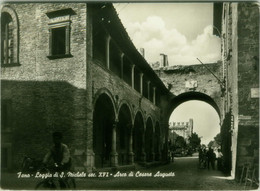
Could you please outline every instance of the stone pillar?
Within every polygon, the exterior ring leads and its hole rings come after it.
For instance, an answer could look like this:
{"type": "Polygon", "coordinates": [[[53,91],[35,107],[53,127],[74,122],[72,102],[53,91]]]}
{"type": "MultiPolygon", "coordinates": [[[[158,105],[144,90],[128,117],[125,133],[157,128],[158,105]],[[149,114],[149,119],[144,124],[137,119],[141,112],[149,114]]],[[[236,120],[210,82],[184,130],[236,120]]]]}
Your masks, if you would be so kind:
{"type": "Polygon", "coordinates": [[[153,103],[155,106],[156,102],[156,87],[153,87],[153,103]]]}
{"type": "Polygon", "coordinates": [[[165,135],[165,141],[164,150],[163,157],[165,161],[168,161],[168,151],[169,147],[168,144],[168,140],[169,126],[168,122],[164,122],[163,124],[163,128],[165,128],[165,133],[164,131],[165,135]]]}
{"type": "Polygon", "coordinates": [[[106,65],[109,70],[110,68],[110,43],[111,37],[109,36],[107,36],[106,41],[106,65]]]}
{"type": "MultiPolygon", "coordinates": [[[[84,165],[87,172],[92,172],[95,168],[95,154],[93,150],[93,104],[92,106],[93,100],[93,94],[92,87],[93,89],[92,72],[92,68],[93,68],[92,64],[91,59],[87,59],[86,66],[86,80],[87,78],[86,85],[86,93],[84,93],[86,96],[86,102],[85,107],[86,105],[86,115],[83,117],[86,117],[86,124],[83,125],[84,129],[85,132],[86,130],[86,136],[84,140],[84,141],[86,145],[86,157],[84,165]]],[[[87,22],[89,23],[87,26],[87,32],[88,30],[87,36],[87,40],[89,49],[88,50],[88,56],[93,57],[93,49],[92,51],[93,43],[92,38],[93,38],[92,34],[93,29],[92,31],[92,15],[93,15],[90,10],[87,14],[87,22]]]]}
{"type": "Polygon", "coordinates": [[[134,90],[134,71],[135,65],[132,65],[132,66],[131,70],[132,68],[131,72],[132,76],[131,74],[132,78],[132,87],[134,90]]]}
{"type": "Polygon", "coordinates": [[[143,95],[143,73],[140,73],[140,94],[143,95]]]}
{"type": "Polygon", "coordinates": [[[111,148],[112,146],[110,155],[111,161],[111,166],[114,167],[118,166],[118,153],[116,151],[116,128],[117,130],[118,121],[115,121],[112,127],[112,143],[111,148]]]}
{"type": "Polygon", "coordinates": [[[141,156],[141,160],[142,162],[146,162],[146,158],[145,147],[145,132],[144,130],[141,136],[142,141],[141,156]]]}
{"type": "Polygon", "coordinates": [[[132,124],[130,124],[128,130],[129,128],[129,150],[128,157],[128,161],[130,165],[134,164],[134,160],[133,145],[133,131],[134,125],[132,124]]]}
{"type": "Polygon", "coordinates": [[[147,81],[147,85],[148,95],[148,100],[150,100],[150,81],[147,81]]]}
{"type": "Polygon", "coordinates": [[[121,79],[123,79],[124,69],[124,62],[123,64],[124,53],[121,53],[121,79]]]}

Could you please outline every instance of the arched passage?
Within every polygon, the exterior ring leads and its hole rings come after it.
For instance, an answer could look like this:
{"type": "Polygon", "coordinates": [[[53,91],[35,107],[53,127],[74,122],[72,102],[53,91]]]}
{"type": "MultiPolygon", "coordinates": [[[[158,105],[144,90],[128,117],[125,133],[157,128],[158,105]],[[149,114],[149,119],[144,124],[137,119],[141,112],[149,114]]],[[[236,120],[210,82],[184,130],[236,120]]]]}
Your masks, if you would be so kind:
{"type": "Polygon", "coordinates": [[[144,125],[144,121],[141,112],[137,112],[136,116],[135,117],[134,123],[133,136],[133,151],[135,155],[134,158],[135,161],[141,161],[142,149],[144,145],[143,144],[144,125]]]}
{"type": "MultiPolygon", "coordinates": [[[[170,124],[168,135],[168,140],[170,144],[171,149],[178,149],[176,143],[178,136],[181,136],[186,144],[180,144],[183,145],[179,147],[183,148],[190,149],[190,148],[195,149],[194,145],[189,144],[189,136],[190,138],[194,132],[199,136],[201,140],[201,144],[205,144],[207,146],[209,143],[214,141],[214,137],[218,135],[220,131],[220,111],[218,106],[212,98],[202,93],[196,92],[188,92],[178,96],[173,99],[172,103],[173,103],[170,107],[172,112],[170,112],[171,116],[169,120],[170,124]]],[[[217,144],[214,144],[216,147],[217,149],[217,144]]]]}
{"type": "Polygon", "coordinates": [[[145,150],[148,163],[149,162],[153,161],[154,157],[154,147],[153,143],[154,139],[154,135],[153,124],[151,119],[150,116],[147,120],[146,124],[145,139],[145,150]]]}
{"type": "Polygon", "coordinates": [[[97,168],[102,167],[110,166],[110,155],[112,148],[112,130],[115,120],[115,116],[114,107],[112,102],[110,98],[107,94],[104,93],[100,95],[96,101],[94,109],[93,118],[93,148],[95,155],[95,165],[97,168]]]}
{"type": "Polygon", "coordinates": [[[132,125],[131,114],[129,107],[125,104],[123,104],[120,109],[119,112],[118,120],[117,133],[117,146],[118,160],[118,164],[120,165],[124,165],[128,163],[128,162],[129,142],[132,125]]]}
{"type": "Polygon", "coordinates": [[[194,100],[203,101],[207,103],[213,107],[216,111],[218,114],[220,118],[221,116],[221,115],[219,107],[213,99],[209,96],[203,93],[197,92],[185,92],[171,99],[168,109],[167,116],[167,118],[168,120],[171,114],[174,110],[176,108],[181,104],[187,101],[194,100]]]}
{"type": "Polygon", "coordinates": [[[155,129],[154,143],[154,147],[155,157],[156,155],[155,159],[158,160],[160,160],[161,151],[160,144],[160,135],[161,137],[160,133],[160,129],[159,122],[156,122],[155,129]]]}

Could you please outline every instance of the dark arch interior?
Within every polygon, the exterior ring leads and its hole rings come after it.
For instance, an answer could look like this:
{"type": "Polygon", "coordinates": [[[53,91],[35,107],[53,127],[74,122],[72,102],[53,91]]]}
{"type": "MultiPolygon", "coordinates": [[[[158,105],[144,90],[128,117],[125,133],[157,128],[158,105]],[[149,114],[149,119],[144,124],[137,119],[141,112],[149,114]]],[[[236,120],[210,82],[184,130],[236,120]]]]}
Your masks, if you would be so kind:
{"type": "Polygon", "coordinates": [[[128,154],[127,156],[129,149],[129,137],[131,125],[132,125],[131,120],[131,115],[129,107],[125,104],[120,108],[118,120],[119,118],[119,120],[117,128],[117,143],[118,161],[119,165],[123,165],[128,163],[128,154]]]}
{"type": "Polygon", "coordinates": [[[112,127],[114,123],[115,119],[115,114],[113,108],[114,108],[111,99],[105,94],[101,94],[95,104],[93,118],[93,147],[95,155],[95,165],[97,168],[102,167],[110,166],[110,155],[112,143],[112,127]]]}
{"type": "Polygon", "coordinates": [[[151,118],[148,118],[146,125],[145,138],[145,150],[148,163],[149,162],[153,160],[153,156],[152,155],[154,154],[153,147],[154,149],[153,144],[153,137],[154,139],[153,127],[151,118]]]}
{"type": "MultiPolygon", "coordinates": [[[[155,154],[158,154],[159,154],[160,148],[159,149],[160,145],[160,129],[159,124],[157,121],[155,127],[154,143],[155,144],[154,147],[155,154]]],[[[159,160],[158,155],[156,155],[156,158],[154,159],[159,160]]]]}
{"type": "Polygon", "coordinates": [[[139,111],[136,115],[134,123],[133,136],[133,151],[135,155],[135,161],[139,161],[141,160],[142,148],[143,144],[142,142],[144,131],[144,126],[142,114],[139,111]]]}

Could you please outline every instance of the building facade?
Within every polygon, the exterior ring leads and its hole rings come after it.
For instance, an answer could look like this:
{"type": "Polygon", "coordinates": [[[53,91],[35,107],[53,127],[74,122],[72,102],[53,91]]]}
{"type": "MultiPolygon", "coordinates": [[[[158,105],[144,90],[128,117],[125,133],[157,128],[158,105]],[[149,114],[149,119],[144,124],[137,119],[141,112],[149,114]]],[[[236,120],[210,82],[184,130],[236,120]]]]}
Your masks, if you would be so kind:
{"type": "Polygon", "coordinates": [[[162,160],[164,146],[167,141],[168,126],[164,119],[163,113],[169,92],[145,60],[135,48],[122,25],[112,4],[60,3],[3,3],[1,7],[1,107],[1,139],[2,169],[17,169],[21,164],[24,156],[42,159],[51,145],[51,134],[55,131],[61,131],[64,135],[64,141],[70,148],[74,169],[91,171],[97,168],[115,167],[162,160]]]}
{"type": "Polygon", "coordinates": [[[231,175],[236,178],[240,177],[243,164],[248,162],[253,166],[259,164],[259,4],[254,2],[246,3],[242,3],[225,3],[221,4],[222,8],[222,21],[221,19],[222,31],[222,51],[223,73],[223,78],[225,82],[226,89],[223,101],[223,111],[224,117],[222,123],[222,127],[221,131],[222,137],[222,147],[227,170],[231,170],[231,175]]]}

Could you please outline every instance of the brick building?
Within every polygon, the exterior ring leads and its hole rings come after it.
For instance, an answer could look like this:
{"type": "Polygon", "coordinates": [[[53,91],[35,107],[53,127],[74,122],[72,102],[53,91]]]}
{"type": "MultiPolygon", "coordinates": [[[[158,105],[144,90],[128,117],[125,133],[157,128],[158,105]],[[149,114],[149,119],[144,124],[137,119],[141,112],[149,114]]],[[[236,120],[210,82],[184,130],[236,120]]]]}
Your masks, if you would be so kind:
{"type": "Polygon", "coordinates": [[[1,7],[1,97],[1,118],[2,125],[1,139],[2,169],[18,169],[25,155],[40,159],[44,156],[51,144],[51,134],[55,131],[62,131],[64,135],[64,142],[69,146],[73,160],[74,169],[91,171],[96,168],[113,167],[125,165],[132,165],[138,162],[143,163],[163,160],[163,148],[167,148],[167,133],[168,123],[163,114],[167,104],[168,90],[142,56],[135,48],[119,19],[115,10],[111,4],[61,3],[3,3],[1,7]]]}
{"type": "Polygon", "coordinates": [[[227,3],[215,4],[216,15],[222,15],[222,19],[215,17],[216,26],[220,26],[222,43],[223,80],[225,81],[226,90],[223,101],[223,118],[221,130],[222,140],[222,146],[224,157],[226,170],[231,171],[231,175],[236,178],[240,177],[242,166],[244,163],[249,162],[253,165],[259,165],[259,4],[253,2],[247,3],[242,3],[227,3]]]}

